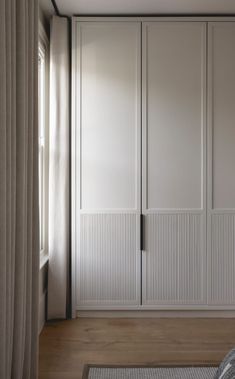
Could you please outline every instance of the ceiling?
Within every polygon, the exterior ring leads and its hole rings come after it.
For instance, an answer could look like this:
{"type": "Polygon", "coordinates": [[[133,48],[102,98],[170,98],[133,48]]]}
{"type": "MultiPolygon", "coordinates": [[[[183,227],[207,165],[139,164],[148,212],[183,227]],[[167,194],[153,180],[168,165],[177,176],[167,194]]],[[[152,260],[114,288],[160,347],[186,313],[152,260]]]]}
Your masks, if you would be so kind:
{"type": "MultiPolygon", "coordinates": [[[[235,14],[235,0],[55,0],[60,13],[64,15],[104,15],[108,14],[113,15],[130,14],[128,15],[143,14],[235,14]]],[[[42,0],[49,2],[52,0],[42,0]]]]}

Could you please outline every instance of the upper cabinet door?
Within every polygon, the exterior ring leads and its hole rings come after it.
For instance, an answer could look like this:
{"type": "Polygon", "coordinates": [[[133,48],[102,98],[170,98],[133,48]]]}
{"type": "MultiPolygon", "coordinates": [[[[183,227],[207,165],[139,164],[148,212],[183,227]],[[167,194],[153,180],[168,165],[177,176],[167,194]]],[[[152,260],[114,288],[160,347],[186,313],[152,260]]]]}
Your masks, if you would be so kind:
{"type": "Polygon", "coordinates": [[[78,68],[78,77],[80,87],[78,95],[80,110],[78,117],[80,118],[80,144],[81,148],[80,163],[81,170],[80,205],[81,210],[118,210],[123,209],[131,211],[139,209],[140,199],[139,181],[140,177],[138,171],[140,164],[140,90],[141,86],[140,77],[141,58],[140,53],[140,23],[132,22],[80,22],[78,28],[77,45],[79,53],[78,68]]]}
{"type": "Polygon", "coordinates": [[[209,23],[208,62],[208,69],[209,79],[208,83],[209,99],[209,108],[208,110],[210,135],[209,136],[210,169],[209,176],[211,178],[210,189],[209,207],[214,210],[223,209],[235,209],[235,23],[223,22],[217,23],[209,23]]]}
{"type": "Polygon", "coordinates": [[[144,154],[144,208],[149,210],[160,209],[202,209],[204,200],[203,183],[203,169],[204,105],[206,93],[205,78],[205,24],[201,23],[173,22],[154,22],[143,24],[143,94],[144,154]]]}
{"type": "Polygon", "coordinates": [[[199,22],[160,22],[143,22],[143,105],[143,210],[145,216],[145,250],[143,262],[143,301],[145,305],[203,304],[205,300],[205,257],[206,183],[205,171],[206,163],[205,155],[206,133],[206,24],[199,22]]]}
{"type": "Polygon", "coordinates": [[[216,305],[234,305],[235,303],[235,225],[235,22],[219,22],[217,23],[209,23],[208,34],[208,149],[208,270],[208,298],[209,304],[216,305]]]}

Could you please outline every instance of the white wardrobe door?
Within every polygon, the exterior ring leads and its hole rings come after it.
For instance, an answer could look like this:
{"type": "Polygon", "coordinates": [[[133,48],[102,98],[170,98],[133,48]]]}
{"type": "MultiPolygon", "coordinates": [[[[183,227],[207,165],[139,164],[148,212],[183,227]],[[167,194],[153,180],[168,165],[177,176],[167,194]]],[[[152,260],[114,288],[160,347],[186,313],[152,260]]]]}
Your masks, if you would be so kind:
{"type": "Polygon", "coordinates": [[[77,261],[76,266],[76,304],[79,309],[135,306],[139,304],[140,286],[139,216],[140,212],[140,115],[141,59],[140,55],[141,25],[137,22],[98,22],[75,22],[74,33],[74,63],[75,97],[76,153],[76,216],[77,224],[75,232],[77,261]]]}
{"type": "Polygon", "coordinates": [[[209,39],[208,44],[209,50],[208,73],[209,77],[208,84],[208,91],[209,104],[208,113],[209,135],[208,142],[209,146],[208,157],[208,254],[208,276],[209,280],[208,293],[208,298],[209,304],[218,305],[235,305],[235,193],[235,23],[227,23],[220,22],[216,23],[209,23],[209,39]]]}
{"type": "Polygon", "coordinates": [[[179,305],[204,304],[206,295],[205,287],[205,245],[206,237],[204,232],[206,215],[205,192],[206,188],[205,181],[205,101],[206,89],[205,80],[206,52],[206,24],[198,22],[151,22],[143,24],[143,212],[145,216],[145,250],[143,254],[143,304],[147,306],[172,307],[179,305]]]}

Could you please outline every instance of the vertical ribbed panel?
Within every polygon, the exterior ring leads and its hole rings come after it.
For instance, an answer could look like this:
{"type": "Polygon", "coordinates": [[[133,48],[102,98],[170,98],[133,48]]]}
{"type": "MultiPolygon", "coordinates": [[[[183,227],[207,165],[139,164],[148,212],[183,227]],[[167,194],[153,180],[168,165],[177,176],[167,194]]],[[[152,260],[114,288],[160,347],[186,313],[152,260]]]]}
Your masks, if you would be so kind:
{"type": "Polygon", "coordinates": [[[194,303],[201,303],[203,299],[203,215],[199,214],[188,214],[150,214],[146,216],[146,227],[145,231],[146,235],[146,254],[146,264],[145,281],[146,285],[145,292],[146,299],[144,299],[144,304],[172,304],[183,303],[187,304],[194,303]]]}
{"type": "Polygon", "coordinates": [[[213,214],[211,217],[211,251],[208,252],[208,261],[209,279],[210,277],[208,298],[209,304],[213,304],[226,305],[235,303],[235,214],[213,214]]]}
{"type": "Polygon", "coordinates": [[[80,217],[80,250],[78,260],[78,265],[79,279],[77,285],[77,306],[91,306],[95,305],[99,306],[110,305],[134,305],[139,303],[139,266],[140,256],[137,251],[137,243],[136,228],[137,216],[133,214],[82,214],[80,217]]]}

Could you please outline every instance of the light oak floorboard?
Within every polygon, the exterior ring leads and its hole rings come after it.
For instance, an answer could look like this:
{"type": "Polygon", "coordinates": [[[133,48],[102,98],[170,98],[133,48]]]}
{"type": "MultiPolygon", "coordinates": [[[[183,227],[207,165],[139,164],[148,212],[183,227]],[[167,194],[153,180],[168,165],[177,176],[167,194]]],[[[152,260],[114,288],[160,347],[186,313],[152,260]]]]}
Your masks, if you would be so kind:
{"type": "Polygon", "coordinates": [[[96,364],[170,364],[174,363],[191,364],[218,364],[230,348],[235,347],[235,319],[174,319],[170,318],[158,319],[119,319],[81,318],[81,319],[53,322],[48,323],[44,328],[40,336],[39,379],[81,379],[83,368],[85,363],[96,364]]]}

